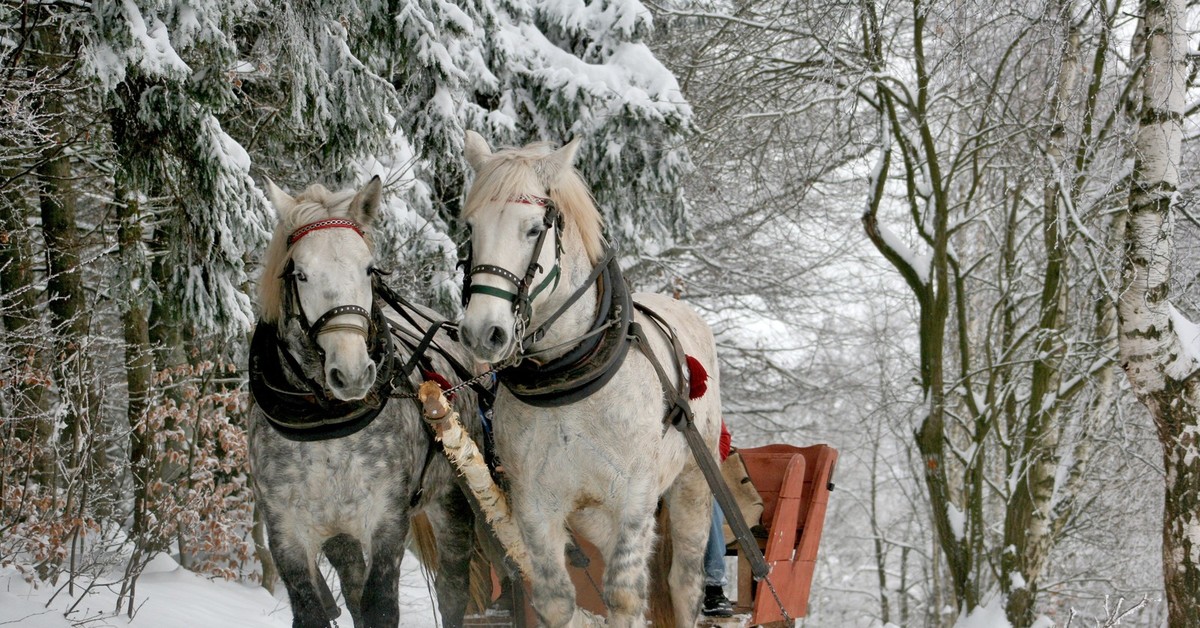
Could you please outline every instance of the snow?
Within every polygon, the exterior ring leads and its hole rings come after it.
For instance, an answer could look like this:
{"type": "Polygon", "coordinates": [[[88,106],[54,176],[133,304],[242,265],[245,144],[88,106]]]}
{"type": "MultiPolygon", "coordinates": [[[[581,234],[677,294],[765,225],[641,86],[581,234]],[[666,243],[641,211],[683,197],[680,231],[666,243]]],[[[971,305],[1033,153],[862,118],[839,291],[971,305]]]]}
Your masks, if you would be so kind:
{"type": "MultiPolygon", "coordinates": [[[[69,597],[61,580],[58,587],[47,584],[34,588],[13,568],[0,568],[0,626],[14,625],[23,628],[71,628],[85,622],[87,626],[125,626],[139,628],[289,628],[291,621],[285,588],[279,583],[275,597],[257,584],[213,580],[184,569],[166,555],[160,555],[151,563],[138,581],[134,617],[130,619],[120,612],[114,614],[120,578],[119,573],[103,579],[80,601],[81,592],[87,586],[76,587],[76,598],[69,597]]],[[[407,553],[402,564],[400,590],[401,624],[407,628],[433,628],[439,624],[436,608],[415,556],[407,553]]],[[[344,624],[349,625],[349,613],[342,604],[344,624]]],[[[329,582],[337,594],[336,577],[329,582]]]]}
{"type": "Polygon", "coordinates": [[[1011,628],[1011,624],[1006,619],[1003,596],[996,595],[983,605],[972,610],[968,613],[960,615],[953,628],[1011,628]]]}
{"type": "Polygon", "coordinates": [[[904,260],[917,274],[923,285],[929,283],[931,257],[927,254],[917,254],[883,224],[878,224],[878,230],[886,245],[904,260]]]}
{"type": "Polygon", "coordinates": [[[947,514],[952,531],[956,539],[960,540],[964,539],[965,531],[965,514],[952,503],[947,503],[947,514]]]}
{"type": "Polygon", "coordinates": [[[1181,350],[1180,360],[1176,360],[1178,372],[1168,373],[1179,379],[1186,377],[1200,366],[1200,326],[1190,321],[1172,305],[1168,303],[1168,314],[1176,334],[1180,342],[1181,350]]]}
{"type": "Polygon", "coordinates": [[[126,0],[123,5],[125,15],[133,40],[141,44],[139,66],[150,76],[168,75],[185,76],[190,74],[191,70],[178,54],[172,45],[170,35],[164,23],[154,17],[147,23],[133,0],[126,0]]]}

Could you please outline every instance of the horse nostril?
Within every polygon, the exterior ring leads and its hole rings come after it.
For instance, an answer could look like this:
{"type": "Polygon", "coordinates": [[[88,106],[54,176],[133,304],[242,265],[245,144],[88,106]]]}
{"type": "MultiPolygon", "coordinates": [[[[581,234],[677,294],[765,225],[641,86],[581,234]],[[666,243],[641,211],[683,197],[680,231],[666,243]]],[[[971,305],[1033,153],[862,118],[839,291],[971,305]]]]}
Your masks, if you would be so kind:
{"type": "Polygon", "coordinates": [[[340,370],[335,367],[330,369],[329,374],[330,385],[337,388],[344,388],[346,384],[345,380],[340,370]]]}
{"type": "Polygon", "coordinates": [[[494,326],[489,330],[488,337],[488,341],[491,347],[502,347],[507,341],[507,335],[503,328],[499,326],[494,326]]]}
{"type": "Polygon", "coordinates": [[[374,363],[370,363],[366,369],[364,373],[364,381],[367,386],[371,385],[375,382],[376,372],[376,367],[374,363]]]}

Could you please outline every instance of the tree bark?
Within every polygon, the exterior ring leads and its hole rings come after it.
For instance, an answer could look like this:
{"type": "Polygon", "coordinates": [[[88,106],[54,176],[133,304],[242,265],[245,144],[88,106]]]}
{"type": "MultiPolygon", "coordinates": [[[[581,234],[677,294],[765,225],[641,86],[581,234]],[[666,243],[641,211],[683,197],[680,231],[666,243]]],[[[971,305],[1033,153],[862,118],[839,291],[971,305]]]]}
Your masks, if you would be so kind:
{"type": "Polygon", "coordinates": [[[2,313],[7,349],[16,363],[10,390],[13,396],[13,436],[29,450],[31,474],[35,482],[43,484],[51,480],[53,458],[47,448],[53,433],[53,422],[49,413],[48,368],[45,352],[39,339],[43,334],[38,306],[38,294],[34,284],[34,261],[28,219],[33,212],[27,201],[24,186],[13,184],[4,190],[3,206],[0,210],[0,289],[3,293],[2,313]]]}
{"type": "Polygon", "coordinates": [[[1120,360],[1133,390],[1150,411],[1162,449],[1165,480],[1163,535],[1163,572],[1168,608],[1168,625],[1175,628],[1200,626],[1200,381],[1195,344],[1185,348],[1178,333],[1176,314],[1168,301],[1173,248],[1173,204],[1177,193],[1181,160],[1182,120],[1187,84],[1187,42],[1184,0],[1146,0],[1142,14],[1145,51],[1142,92],[1120,297],[1118,303],[1120,360]]]}
{"type": "MultiPolygon", "coordinates": [[[[50,92],[41,102],[40,111],[56,142],[42,152],[36,172],[42,232],[45,243],[48,270],[47,285],[48,310],[56,341],[53,364],[64,410],[64,424],[59,441],[69,447],[67,470],[81,470],[87,464],[104,465],[104,447],[94,444],[90,426],[98,406],[86,344],[90,321],[83,284],[76,213],[76,192],[67,146],[72,142],[61,92],[50,92]]],[[[40,28],[35,39],[38,46],[34,67],[58,73],[70,60],[64,55],[56,24],[40,28]]]]}

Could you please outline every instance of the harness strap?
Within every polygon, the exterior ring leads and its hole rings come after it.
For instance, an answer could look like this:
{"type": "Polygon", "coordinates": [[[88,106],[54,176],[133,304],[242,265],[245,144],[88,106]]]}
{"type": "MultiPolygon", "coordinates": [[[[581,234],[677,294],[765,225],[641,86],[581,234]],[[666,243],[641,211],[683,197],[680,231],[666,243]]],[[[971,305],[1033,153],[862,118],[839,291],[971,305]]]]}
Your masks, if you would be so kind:
{"type": "MultiPolygon", "coordinates": [[[[673,387],[664,368],[653,352],[640,324],[635,322],[630,324],[631,337],[654,368],[665,396],[670,405],[664,419],[664,431],[667,424],[674,425],[683,435],[714,496],[724,513],[738,543],[748,560],[755,580],[761,580],[768,577],[770,569],[731,492],[720,473],[717,463],[696,427],[693,413],[687,401],[686,389],[673,387]]],[[[659,315],[643,305],[635,304],[636,308],[645,314],[658,326],[665,325],[665,321],[659,315]]],[[[682,348],[672,329],[668,326],[662,329],[670,339],[675,352],[682,355],[682,348]]],[[[676,364],[681,370],[684,363],[681,358],[676,364]]],[[[680,373],[680,387],[684,386],[684,379],[680,373]]]]}
{"type": "Polygon", "coordinates": [[[342,218],[332,218],[330,219],[320,220],[306,224],[298,228],[289,235],[287,239],[287,245],[289,248],[302,238],[312,232],[319,230],[333,228],[348,228],[353,230],[361,236],[365,237],[361,228],[358,224],[351,220],[342,218]]]}
{"type": "MultiPolygon", "coordinates": [[[[559,318],[594,285],[600,276],[604,272],[615,257],[615,249],[609,248],[604,257],[597,263],[584,281],[564,302],[558,309],[554,312],[539,326],[525,335],[522,339],[522,346],[541,340],[551,325],[559,318]]],[[[619,278],[616,280],[624,280],[619,278]]]]}
{"type": "Polygon", "coordinates": [[[361,334],[364,338],[368,338],[373,326],[369,311],[357,305],[341,305],[333,308],[324,313],[311,325],[307,331],[311,340],[315,343],[318,337],[322,334],[334,331],[347,330],[361,334]],[[366,328],[361,328],[356,325],[342,324],[328,325],[329,321],[338,316],[353,314],[362,317],[366,324],[366,328]]]}
{"type": "Polygon", "coordinates": [[[415,508],[418,504],[423,494],[425,476],[430,465],[439,452],[443,450],[441,443],[435,437],[431,427],[427,421],[419,421],[425,426],[424,431],[426,433],[428,445],[426,451],[426,455],[419,474],[416,479],[416,489],[410,499],[409,508],[415,508]]]}
{"type": "Polygon", "coordinates": [[[419,342],[414,348],[410,357],[401,368],[401,373],[406,377],[410,375],[415,368],[418,361],[426,359],[425,354],[432,342],[434,337],[441,328],[444,322],[437,322],[429,327],[422,336],[419,342]]]}

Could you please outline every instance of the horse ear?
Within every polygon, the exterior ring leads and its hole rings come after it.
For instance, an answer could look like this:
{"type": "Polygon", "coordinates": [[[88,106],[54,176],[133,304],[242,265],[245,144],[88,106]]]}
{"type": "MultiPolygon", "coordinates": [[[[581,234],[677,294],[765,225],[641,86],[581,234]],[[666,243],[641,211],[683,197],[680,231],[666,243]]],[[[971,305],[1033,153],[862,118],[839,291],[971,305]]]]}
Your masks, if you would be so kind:
{"type": "Polygon", "coordinates": [[[560,148],[538,161],[536,167],[543,184],[548,188],[552,188],[562,174],[569,171],[573,165],[580,142],[580,138],[576,137],[560,148]]]}
{"type": "Polygon", "coordinates": [[[357,193],[351,201],[348,210],[348,215],[362,225],[367,225],[372,223],[378,215],[378,210],[381,200],[382,185],[380,177],[376,175],[364,186],[357,193]]]}
{"type": "Polygon", "coordinates": [[[474,170],[479,171],[492,155],[492,152],[486,140],[478,133],[468,129],[465,133],[465,144],[464,153],[465,157],[474,170]]]}
{"type": "Polygon", "coordinates": [[[295,205],[295,200],[285,192],[277,186],[269,178],[266,180],[268,197],[278,212],[282,214],[291,210],[295,205]]]}

